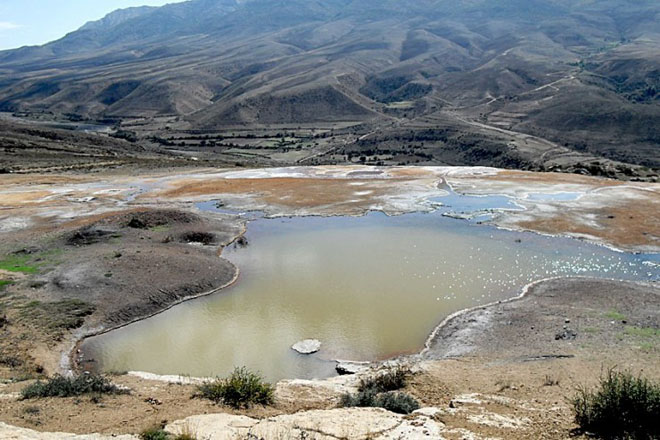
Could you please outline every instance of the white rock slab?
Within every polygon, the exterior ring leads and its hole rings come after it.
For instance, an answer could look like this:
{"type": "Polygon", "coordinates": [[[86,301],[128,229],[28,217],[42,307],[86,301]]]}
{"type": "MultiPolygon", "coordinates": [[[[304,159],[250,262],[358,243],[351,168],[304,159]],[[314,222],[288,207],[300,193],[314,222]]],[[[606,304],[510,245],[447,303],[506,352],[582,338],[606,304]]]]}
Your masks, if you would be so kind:
{"type": "Polygon", "coordinates": [[[322,343],[315,339],[307,339],[294,344],[291,348],[301,354],[311,354],[319,351],[321,347],[322,343]]]}
{"type": "Polygon", "coordinates": [[[192,432],[199,438],[211,440],[243,440],[249,435],[255,438],[275,439],[310,438],[317,440],[334,440],[345,438],[364,440],[368,439],[381,440],[426,440],[430,439],[439,440],[443,438],[441,434],[445,428],[444,424],[435,421],[423,415],[402,416],[377,408],[344,408],[340,409],[308,411],[290,415],[283,415],[260,420],[253,419],[243,416],[217,414],[193,416],[166,426],[167,431],[174,434],[192,432]]]}
{"type": "Polygon", "coordinates": [[[78,435],[66,433],[44,433],[28,429],[13,426],[0,422],[0,439],[7,440],[139,440],[138,436],[128,435],[121,435],[117,436],[96,434],[82,435],[78,435]]]}

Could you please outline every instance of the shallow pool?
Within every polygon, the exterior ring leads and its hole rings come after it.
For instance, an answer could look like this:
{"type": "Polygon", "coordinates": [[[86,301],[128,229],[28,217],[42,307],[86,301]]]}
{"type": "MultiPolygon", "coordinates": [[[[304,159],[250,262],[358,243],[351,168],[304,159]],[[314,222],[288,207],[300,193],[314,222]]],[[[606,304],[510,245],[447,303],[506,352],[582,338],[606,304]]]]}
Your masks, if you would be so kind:
{"type": "Polygon", "coordinates": [[[573,275],[639,280],[660,279],[660,272],[658,255],[636,255],[618,252],[572,239],[544,237],[536,234],[511,232],[445,217],[439,212],[431,214],[411,214],[395,217],[374,213],[361,217],[259,219],[250,223],[247,235],[249,245],[244,248],[227,248],[223,254],[240,268],[241,275],[236,285],[214,295],[188,302],[152,318],[86,341],[82,348],[86,358],[93,358],[97,368],[104,370],[138,370],[164,374],[189,374],[195,376],[223,376],[238,365],[261,371],[268,379],[326,377],[334,373],[334,359],[372,360],[420,350],[431,331],[444,317],[458,310],[515,296],[525,284],[546,277],[573,275]],[[306,338],[319,339],[323,344],[320,352],[311,356],[299,355],[289,348],[293,343],[306,338]]]}

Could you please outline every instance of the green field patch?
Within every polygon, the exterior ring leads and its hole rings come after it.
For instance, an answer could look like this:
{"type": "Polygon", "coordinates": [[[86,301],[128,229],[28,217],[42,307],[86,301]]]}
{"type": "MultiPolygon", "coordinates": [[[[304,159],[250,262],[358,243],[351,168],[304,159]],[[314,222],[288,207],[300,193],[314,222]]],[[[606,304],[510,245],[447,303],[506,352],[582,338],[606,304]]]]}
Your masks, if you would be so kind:
{"type": "Polygon", "coordinates": [[[392,102],[387,104],[387,108],[394,109],[410,109],[414,107],[414,102],[410,101],[399,101],[397,102],[392,102]]]}
{"type": "Polygon", "coordinates": [[[62,254],[64,250],[58,249],[54,249],[48,251],[31,254],[14,254],[8,255],[0,259],[0,270],[4,270],[10,272],[17,272],[29,274],[39,273],[43,266],[51,264],[56,264],[60,261],[56,257],[62,254]]]}
{"type": "Polygon", "coordinates": [[[621,321],[626,320],[626,316],[620,313],[615,310],[611,310],[604,314],[606,318],[617,321],[621,321]]]}
{"type": "Polygon", "coordinates": [[[660,336],[660,329],[648,327],[626,326],[624,330],[624,334],[631,336],[648,339],[659,338],[660,336]]]}
{"type": "Polygon", "coordinates": [[[32,273],[38,273],[38,266],[34,264],[29,264],[33,259],[33,255],[13,255],[3,258],[0,262],[0,269],[11,272],[32,273]]]}
{"type": "Polygon", "coordinates": [[[170,230],[172,226],[168,225],[158,225],[151,228],[150,227],[150,231],[155,232],[165,232],[170,230]]]}
{"type": "Polygon", "coordinates": [[[6,287],[14,283],[12,282],[14,281],[6,280],[0,280],[0,291],[4,290],[6,287]]]}

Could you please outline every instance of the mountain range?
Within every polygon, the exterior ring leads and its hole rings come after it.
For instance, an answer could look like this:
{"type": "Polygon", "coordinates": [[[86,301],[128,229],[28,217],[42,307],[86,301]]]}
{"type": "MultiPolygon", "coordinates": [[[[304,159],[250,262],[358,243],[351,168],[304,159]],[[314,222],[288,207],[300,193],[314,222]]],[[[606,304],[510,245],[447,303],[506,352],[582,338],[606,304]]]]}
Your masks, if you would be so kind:
{"type": "MultiPolygon", "coordinates": [[[[660,169],[660,1],[651,0],[193,0],[161,7],[143,7],[120,10],[46,45],[0,52],[0,111],[53,114],[75,119],[120,120],[174,117],[186,130],[217,131],[234,127],[313,126],[348,124],[365,137],[351,143],[343,152],[423,138],[447,146],[447,138],[454,140],[453,148],[470,148],[469,134],[480,133],[504,143],[512,136],[551,144],[555,155],[599,158],[660,169]]],[[[456,162],[489,163],[489,156],[473,161],[465,153],[456,162]]],[[[506,166],[507,159],[494,162],[506,166]]]]}

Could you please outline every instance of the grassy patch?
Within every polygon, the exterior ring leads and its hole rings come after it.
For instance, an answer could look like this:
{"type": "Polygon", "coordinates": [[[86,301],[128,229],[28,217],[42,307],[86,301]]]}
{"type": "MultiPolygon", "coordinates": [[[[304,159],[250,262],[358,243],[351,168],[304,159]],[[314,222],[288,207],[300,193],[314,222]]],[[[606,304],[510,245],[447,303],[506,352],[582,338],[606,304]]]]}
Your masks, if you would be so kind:
{"type": "Polygon", "coordinates": [[[155,232],[165,232],[170,230],[172,226],[168,225],[158,225],[150,228],[149,229],[150,231],[155,232]]]}
{"type": "Polygon", "coordinates": [[[10,272],[17,272],[29,274],[39,273],[43,266],[48,264],[57,263],[55,258],[63,252],[61,249],[53,249],[45,252],[25,253],[18,253],[7,255],[0,260],[0,269],[10,272]]]}
{"type": "Polygon", "coordinates": [[[625,335],[648,339],[660,337],[660,329],[657,329],[649,327],[625,326],[624,331],[625,335]]]}
{"type": "Polygon", "coordinates": [[[87,394],[128,394],[127,390],[120,389],[106,378],[102,376],[93,374],[85,374],[72,378],[68,378],[58,375],[51,378],[44,382],[38,381],[24,388],[21,393],[23,399],[30,399],[52,397],[58,397],[63,398],[68,397],[79,396],[87,394]]]}
{"type": "Polygon", "coordinates": [[[626,320],[626,316],[615,310],[611,310],[606,313],[603,315],[607,318],[616,321],[621,321],[626,320]]]}
{"type": "Polygon", "coordinates": [[[217,403],[224,404],[236,409],[241,408],[247,408],[254,404],[268,405],[274,403],[274,387],[270,384],[263,381],[262,377],[257,374],[250,371],[244,368],[236,368],[228,378],[220,379],[200,385],[193,397],[205,398],[213,401],[217,403]]]}
{"type": "Polygon", "coordinates": [[[4,290],[8,286],[13,284],[13,281],[5,280],[0,280],[0,292],[4,290]]]}
{"type": "Polygon", "coordinates": [[[655,350],[656,344],[648,342],[642,342],[639,347],[640,349],[641,350],[645,352],[651,352],[655,350]]]}
{"type": "Polygon", "coordinates": [[[594,390],[583,388],[579,389],[572,400],[572,404],[576,422],[584,432],[589,432],[606,439],[645,439],[660,438],[660,424],[657,419],[660,412],[660,384],[651,382],[641,377],[636,377],[629,373],[610,370],[605,376],[601,377],[599,386],[594,390]]]}
{"type": "Polygon", "coordinates": [[[21,317],[38,322],[41,327],[54,331],[69,330],[79,328],[84,324],[85,318],[93,313],[96,308],[92,305],[80,300],[72,299],[66,299],[61,301],[46,303],[38,301],[32,301],[27,303],[22,306],[21,317]]]}
{"type": "Polygon", "coordinates": [[[33,255],[11,255],[6,257],[0,261],[0,269],[11,272],[31,273],[37,273],[39,270],[37,265],[33,264],[29,264],[33,259],[33,255]]]}

